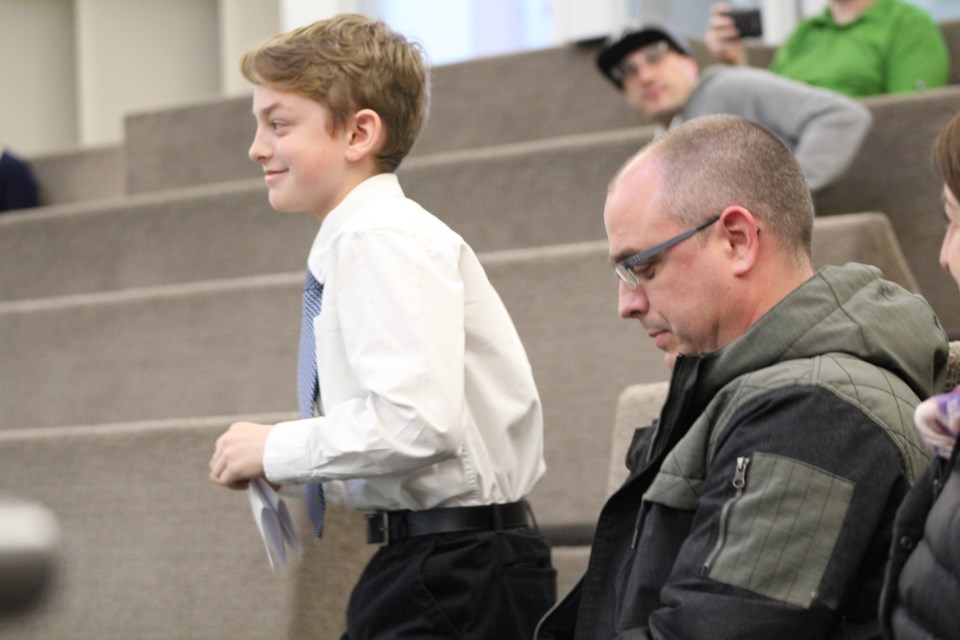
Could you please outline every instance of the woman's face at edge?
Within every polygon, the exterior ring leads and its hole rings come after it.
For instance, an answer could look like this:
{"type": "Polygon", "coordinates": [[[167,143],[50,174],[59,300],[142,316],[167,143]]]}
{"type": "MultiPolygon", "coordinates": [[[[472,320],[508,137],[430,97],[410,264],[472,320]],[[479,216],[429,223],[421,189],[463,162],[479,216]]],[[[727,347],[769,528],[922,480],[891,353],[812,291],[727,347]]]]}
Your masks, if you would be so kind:
{"type": "Polygon", "coordinates": [[[960,285],[960,204],[956,196],[946,184],[944,184],[942,197],[944,213],[947,225],[942,243],[939,259],[941,267],[950,273],[951,277],[960,285]]]}

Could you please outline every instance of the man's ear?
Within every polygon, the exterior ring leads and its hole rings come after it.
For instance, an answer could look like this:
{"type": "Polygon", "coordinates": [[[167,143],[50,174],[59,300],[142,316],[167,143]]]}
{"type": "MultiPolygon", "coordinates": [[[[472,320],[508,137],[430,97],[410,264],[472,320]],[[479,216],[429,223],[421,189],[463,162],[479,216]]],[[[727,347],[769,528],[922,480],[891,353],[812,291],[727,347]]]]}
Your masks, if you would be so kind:
{"type": "Polygon", "coordinates": [[[384,142],[385,130],[382,120],[378,113],[371,109],[362,109],[355,113],[352,119],[348,124],[348,144],[346,152],[348,161],[356,162],[368,157],[375,157],[382,147],[384,142]]]}
{"type": "Polygon", "coordinates": [[[760,246],[759,242],[760,230],[755,218],[747,209],[737,206],[729,206],[722,212],[719,224],[724,235],[725,248],[731,267],[733,276],[746,276],[754,267],[758,257],[760,246]]]}

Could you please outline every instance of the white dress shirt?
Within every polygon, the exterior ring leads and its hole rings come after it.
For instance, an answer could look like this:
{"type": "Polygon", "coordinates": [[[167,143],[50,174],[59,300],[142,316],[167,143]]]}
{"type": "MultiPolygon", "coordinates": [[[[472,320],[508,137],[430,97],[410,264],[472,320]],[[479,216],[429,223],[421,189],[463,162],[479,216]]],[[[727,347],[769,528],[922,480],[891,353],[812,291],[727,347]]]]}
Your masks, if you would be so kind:
{"type": "Polygon", "coordinates": [[[529,362],[510,317],[472,250],[457,233],[405,196],[394,173],[376,175],[357,186],[323,221],[308,258],[308,267],[324,288],[321,313],[314,321],[322,417],[276,424],[266,443],[264,466],[268,479],[283,484],[323,481],[327,499],[358,510],[420,509],[516,501],[527,494],[546,469],[543,458],[542,411],[529,362]]]}

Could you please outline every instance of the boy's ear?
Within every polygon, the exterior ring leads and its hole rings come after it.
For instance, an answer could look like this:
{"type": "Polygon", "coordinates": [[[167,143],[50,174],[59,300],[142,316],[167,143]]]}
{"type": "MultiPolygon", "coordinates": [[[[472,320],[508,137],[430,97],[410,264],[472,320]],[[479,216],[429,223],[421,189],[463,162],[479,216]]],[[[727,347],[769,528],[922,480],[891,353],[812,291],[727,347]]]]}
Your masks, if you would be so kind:
{"type": "Polygon", "coordinates": [[[371,109],[362,109],[355,113],[351,121],[348,125],[348,134],[347,159],[354,162],[359,161],[367,157],[374,157],[379,151],[383,144],[385,129],[381,118],[377,112],[371,109]]]}

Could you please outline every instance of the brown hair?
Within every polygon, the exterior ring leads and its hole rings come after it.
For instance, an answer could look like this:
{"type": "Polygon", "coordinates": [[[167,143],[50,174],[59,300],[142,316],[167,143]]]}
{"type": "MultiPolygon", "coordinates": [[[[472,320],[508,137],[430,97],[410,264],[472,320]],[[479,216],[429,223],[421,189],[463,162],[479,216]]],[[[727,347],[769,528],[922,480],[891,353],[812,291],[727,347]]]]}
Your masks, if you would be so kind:
{"type": "Polygon", "coordinates": [[[941,175],[944,183],[950,190],[955,197],[960,197],[960,112],[957,112],[938,135],[933,144],[933,155],[935,164],[941,175]]]}
{"type": "Polygon", "coordinates": [[[341,14],[274,37],[243,54],[240,63],[241,73],[252,83],[300,93],[327,106],[331,113],[334,130],[339,130],[358,110],[368,108],[378,113],[385,125],[386,139],[377,157],[378,164],[383,171],[394,171],[412,147],[425,121],[429,98],[429,82],[425,56],[421,47],[392,31],[381,21],[357,14],[341,14]]]}
{"type": "Polygon", "coordinates": [[[697,118],[669,131],[648,147],[661,167],[661,200],[664,214],[691,227],[733,205],[739,205],[750,211],[798,260],[810,260],[814,211],[811,195],[804,175],[794,155],[782,141],[762,126],[742,118],[726,115],[714,115],[697,118]]]}

